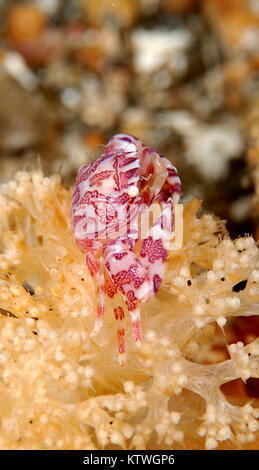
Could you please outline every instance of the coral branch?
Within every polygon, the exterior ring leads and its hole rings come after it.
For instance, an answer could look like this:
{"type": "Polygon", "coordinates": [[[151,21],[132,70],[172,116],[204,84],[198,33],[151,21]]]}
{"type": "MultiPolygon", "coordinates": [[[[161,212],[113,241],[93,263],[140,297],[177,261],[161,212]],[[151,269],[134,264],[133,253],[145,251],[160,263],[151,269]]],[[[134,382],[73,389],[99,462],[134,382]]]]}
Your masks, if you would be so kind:
{"type": "MultiPolygon", "coordinates": [[[[208,214],[196,216],[201,202],[193,200],[184,207],[184,239],[182,248],[171,252],[162,286],[156,297],[141,306],[143,341],[138,349],[130,335],[125,335],[127,344],[127,363],[122,369],[117,361],[116,321],[112,305],[107,302],[103,327],[98,336],[91,338],[97,302],[94,282],[85,264],[84,256],[75,246],[69,224],[69,210],[70,192],[63,187],[58,176],[46,178],[39,172],[17,174],[14,180],[0,187],[0,231],[1,235],[0,272],[0,334],[1,418],[0,447],[11,449],[101,449],[116,446],[123,449],[178,448],[240,448],[248,446],[258,438],[258,407],[248,396],[246,405],[237,398],[234,405],[222,391],[222,385],[241,378],[245,382],[250,378],[259,379],[258,365],[259,343],[255,335],[229,341],[228,330],[238,316],[250,322],[249,316],[259,315],[259,258],[256,243],[250,236],[233,241],[228,238],[222,222],[208,214]]],[[[131,331],[130,318],[125,318],[125,331],[131,331]]]]}

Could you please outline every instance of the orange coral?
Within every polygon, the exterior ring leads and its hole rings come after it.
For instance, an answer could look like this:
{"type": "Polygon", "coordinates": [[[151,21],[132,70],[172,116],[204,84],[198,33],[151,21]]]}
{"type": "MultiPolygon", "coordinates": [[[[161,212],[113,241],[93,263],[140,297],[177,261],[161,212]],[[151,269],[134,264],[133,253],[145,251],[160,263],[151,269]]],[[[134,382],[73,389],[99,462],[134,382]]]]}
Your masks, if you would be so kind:
{"type": "MultiPolygon", "coordinates": [[[[12,449],[83,449],[120,448],[124,449],[181,448],[239,448],[256,446],[259,412],[255,402],[237,400],[234,405],[220,387],[239,378],[245,382],[251,377],[259,379],[258,366],[259,342],[253,335],[247,336],[246,343],[238,341],[228,345],[224,332],[234,318],[258,315],[259,279],[258,250],[252,237],[241,238],[233,242],[225,235],[224,224],[209,214],[196,215],[201,203],[194,200],[184,207],[184,239],[182,248],[171,253],[163,286],[157,296],[142,307],[143,344],[137,349],[131,336],[127,334],[127,363],[123,369],[118,365],[116,357],[116,321],[108,304],[103,328],[95,339],[90,338],[95,315],[96,301],[94,284],[85,266],[84,257],[77,248],[73,240],[69,222],[70,192],[63,187],[58,176],[44,177],[41,172],[21,172],[16,175],[14,180],[0,187],[0,223],[1,243],[0,266],[0,335],[1,417],[0,448],[12,449]],[[232,288],[242,281],[246,281],[244,289],[232,288]]],[[[130,319],[126,318],[126,329],[130,330],[130,319]]]]}

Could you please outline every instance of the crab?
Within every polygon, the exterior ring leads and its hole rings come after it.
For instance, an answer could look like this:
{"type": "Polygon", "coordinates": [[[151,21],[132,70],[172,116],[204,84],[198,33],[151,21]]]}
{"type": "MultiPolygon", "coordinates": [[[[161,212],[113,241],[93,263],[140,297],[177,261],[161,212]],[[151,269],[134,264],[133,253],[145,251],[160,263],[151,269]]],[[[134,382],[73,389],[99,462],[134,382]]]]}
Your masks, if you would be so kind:
{"type": "Polygon", "coordinates": [[[91,275],[96,282],[97,294],[97,310],[94,327],[91,336],[95,336],[102,328],[106,296],[111,299],[115,318],[118,322],[117,328],[118,356],[121,365],[125,365],[125,306],[131,317],[134,338],[138,346],[142,340],[140,304],[147,301],[157,294],[162,282],[165,270],[169,246],[174,224],[174,205],[178,203],[181,191],[181,183],[175,166],[162,155],[145,145],[137,138],[128,134],[116,134],[109,141],[103,154],[93,162],[80,168],[78,172],[72,196],[71,211],[72,228],[76,244],[86,257],[86,263],[91,275]],[[140,229],[140,220],[144,215],[150,221],[150,211],[158,203],[160,211],[153,224],[142,233],[140,229]]]}

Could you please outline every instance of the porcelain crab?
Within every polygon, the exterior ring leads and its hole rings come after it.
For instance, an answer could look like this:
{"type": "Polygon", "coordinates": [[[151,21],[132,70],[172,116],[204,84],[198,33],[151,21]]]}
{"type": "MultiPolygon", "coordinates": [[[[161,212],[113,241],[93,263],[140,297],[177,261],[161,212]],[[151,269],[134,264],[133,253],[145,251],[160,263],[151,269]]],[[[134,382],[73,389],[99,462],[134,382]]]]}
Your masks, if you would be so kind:
{"type": "Polygon", "coordinates": [[[80,250],[85,253],[87,265],[91,274],[96,281],[98,298],[95,324],[91,336],[98,334],[103,322],[105,295],[112,299],[114,315],[118,323],[117,333],[119,362],[123,365],[125,361],[125,339],[124,312],[125,306],[131,316],[134,337],[137,345],[142,339],[139,304],[146,301],[156,294],[162,282],[165,269],[170,238],[173,228],[173,205],[178,203],[181,191],[181,183],[176,169],[173,164],[160,154],[142,143],[138,138],[128,134],[117,134],[110,139],[103,154],[97,160],[80,168],[78,172],[72,198],[71,210],[72,228],[75,240],[80,250]],[[140,217],[144,214],[149,214],[150,208],[157,204],[161,209],[158,217],[143,234],[140,230],[140,217]]]}

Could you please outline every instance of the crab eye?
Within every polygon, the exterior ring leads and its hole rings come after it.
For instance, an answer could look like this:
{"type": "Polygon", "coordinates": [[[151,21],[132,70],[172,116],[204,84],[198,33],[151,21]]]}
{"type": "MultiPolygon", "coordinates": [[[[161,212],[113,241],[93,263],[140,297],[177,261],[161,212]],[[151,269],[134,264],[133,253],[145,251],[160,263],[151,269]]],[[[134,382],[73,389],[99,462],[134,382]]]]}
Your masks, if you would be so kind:
{"type": "Polygon", "coordinates": [[[138,195],[139,191],[137,187],[135,186],[131,186],[130,188],[129,186],[128,192],[127,190],[129,196],[132,197],[136,197],[138,195]]]}
{"type": "Polygon", "coordinates": [[[126,148],[126,151],[132,153],[130,152],[135,152],[136,150],[136,145],[133,143],[129,143],[126,148]]]}

